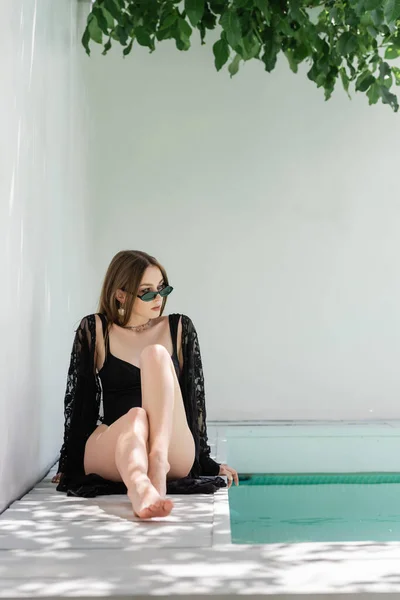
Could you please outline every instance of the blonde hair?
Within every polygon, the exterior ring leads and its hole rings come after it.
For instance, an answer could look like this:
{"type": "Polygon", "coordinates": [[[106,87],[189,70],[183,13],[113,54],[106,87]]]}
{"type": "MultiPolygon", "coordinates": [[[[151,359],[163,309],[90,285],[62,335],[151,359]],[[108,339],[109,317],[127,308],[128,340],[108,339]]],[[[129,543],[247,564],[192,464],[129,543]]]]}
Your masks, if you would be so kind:
{"type": "MultiPolygon", "coordinates": [[[[141,280],[146,269],[150,266],[155,266],[159,268],[163,276],[165,286],[169,284],[167,274],[165,268],[158,262],[156,258],[142,251],[136,250],[125,250],[117,253],[112,259],[108,268],[103,283],[99,303],[98,312],[103,313],[106,317],[109,324],[116,323],[123,326],[128,323],[132,310],[132,308],[137,296],[141,280]],[[124,306],[125,312],[123,317],[117,312],[121,305],[115,296],[117,289],[123,290],[127,292],[127,297],[124,306]]],[[[163,313],[168,296],[162,297],[162,303],[159,316],[163,313]]]]}

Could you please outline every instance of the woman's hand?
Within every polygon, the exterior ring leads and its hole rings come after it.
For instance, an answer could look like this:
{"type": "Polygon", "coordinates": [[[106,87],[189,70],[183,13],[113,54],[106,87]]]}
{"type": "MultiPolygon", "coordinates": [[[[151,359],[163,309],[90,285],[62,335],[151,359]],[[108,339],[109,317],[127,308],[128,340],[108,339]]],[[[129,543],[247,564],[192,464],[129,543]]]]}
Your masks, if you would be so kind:
{"type": "Polygon", "coordinates": [[[236,470],[232,468],[225,464],[221,464],[220,466],[219,475],[222,475],[227,476],[228,484],[228,490],[231,486],[233,481],[235,481],[235,485],[239,485],[239,483],[238,474],[236,470]]]}
{"type": "Polygon", "coordinates": [[[52,483],[59,483],[62,472],[61,474],[60,472],[56,474],[51,480],[52,483]]]}

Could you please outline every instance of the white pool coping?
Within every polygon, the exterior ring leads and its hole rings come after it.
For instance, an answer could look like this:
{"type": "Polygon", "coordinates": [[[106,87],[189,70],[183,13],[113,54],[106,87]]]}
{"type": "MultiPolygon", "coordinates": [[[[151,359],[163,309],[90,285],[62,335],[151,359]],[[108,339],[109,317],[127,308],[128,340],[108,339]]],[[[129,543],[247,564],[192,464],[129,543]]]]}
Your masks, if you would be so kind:
{"type": "MultiPolygon", "coordinates": [[[[125,496],[104,496],[91,499],[71,498],[56,492],[50,481],[54,469],[31,492],[10,506],[0,517],[0,598],[92,598],[96,597],[123,598],[157,596],[226,597],[234,595],[252,595],[283,599],[293,595],[317,598],[343,598],[349,594],[364,598],[372,594],[377,598],[400,593],[400,542],[377,543],[371,542],[238,545],[231,543],[228,493],[226,488],[212,495],[170,496],[175,502],[174,511],[165,519],[143,522],[132,517],[125,496]]],[[[213,452],[219,461],[226,461],[224,441],[230,425],[217,423],[209,428],[213,452]]]]}

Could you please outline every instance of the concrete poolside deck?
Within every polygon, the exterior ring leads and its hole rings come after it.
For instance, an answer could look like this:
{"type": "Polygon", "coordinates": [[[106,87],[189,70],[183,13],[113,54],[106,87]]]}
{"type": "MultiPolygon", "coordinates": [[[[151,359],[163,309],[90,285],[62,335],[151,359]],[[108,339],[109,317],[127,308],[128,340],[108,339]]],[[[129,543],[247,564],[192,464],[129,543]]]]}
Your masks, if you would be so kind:
{"type": "MultiPolygon", "coordinates": [[[[231,544],[227,487],[212,495],[174,495],[175,509],[169,517],[142,522],[134,517],[128,499],[123,496],[101,496],[89,499],[69,497],[56,491],[51,481],[55,467],[34,488],[0,515],[0,598],[124,598],[156,596],[187,597],[230,597],[234,595],[251,595],[282,599],[294,596],[304,596],[321,599],[346,598],[351,594],[359,599],[369,597],[387,599],[390,594],[400,597],[400,542],[324,543],[245,545],[231,544]]],[[[211,451],[218,461],[225,461],[225,427],[209,427],[211,451]]]]}
{"type": "MultiPolygon", "coordinates": [[[[81,498],[69,497],[56,491],[51,479],[56,472],[55,464],[46,477],[20,499],[15,501],[0,516],[0,598],[82,596],[81,597],[160,594],[179,592],[180,585],[173,574],[163,576],[161,563],[170,563],[175,556],[178,571],[190,561],[192,552],[204,551],[204,561],[213,545],[230,542],[229,508],[227,487],[220,490],[215,494],[171,495],[175,506],[169,517],[142,521],[134,516],[128,498],[122,495],[81,498]]],[[[217,430],[209,427],[209,440],[213,456],[217,456],[217,430]]]]}

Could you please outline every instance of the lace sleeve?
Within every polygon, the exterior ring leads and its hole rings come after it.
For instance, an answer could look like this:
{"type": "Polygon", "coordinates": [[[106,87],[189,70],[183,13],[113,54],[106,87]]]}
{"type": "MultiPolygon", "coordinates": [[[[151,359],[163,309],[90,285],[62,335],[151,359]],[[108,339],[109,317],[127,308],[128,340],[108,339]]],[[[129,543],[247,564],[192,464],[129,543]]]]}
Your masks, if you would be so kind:
{"type": "Polygon", "coordinates": [[[77,397],[82,386],[82,379],[90,379],[96,375],[92,373],[93,367],[94,348],[95,338],[95,323],[94,316],[91,315],[82,319],[76,331],[71,353],[64,400],[64,436],[63,443],[61,448],[58,469],[58,473],[65,473],[68,454],[68,447],[71,440],[71,424],[74,411],[76,411],[77,397]]]}
{"type": "Polygon", "coordinates": [[[197,410],[197,419],[199,435],[199,442],[200,446],[199,461],[203,475],[218,475],[220,466],[220,463],[218,463],[210,457],[210,447],[208,443],[206,420],[205,389],[202,363],[199,342],[197,332],[192,321],[187,316],[188,322],[187,335],[189,336],[191,349],[193,356],[193,372],[195,395],[197,410]]]}

